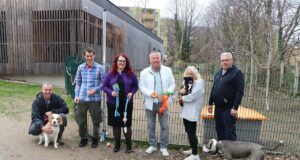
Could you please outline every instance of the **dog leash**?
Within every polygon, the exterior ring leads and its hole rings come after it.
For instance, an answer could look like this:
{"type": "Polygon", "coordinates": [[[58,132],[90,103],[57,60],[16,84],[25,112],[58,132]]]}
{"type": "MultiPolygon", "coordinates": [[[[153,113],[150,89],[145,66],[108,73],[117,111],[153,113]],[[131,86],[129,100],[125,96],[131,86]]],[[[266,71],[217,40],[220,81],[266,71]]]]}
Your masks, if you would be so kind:
{"type": "Polygon", "coordinates": [[[122,129],[124,129],[124,133],[127,133],[127,129],[126,125],[127,119],[127,109],[128,103],[130,98],[127,96],[125,107],[124,114],[124,120],[125,120],[124,124],[124,128],[122,129]]]}
{"type": "MultiPolygon", "coordinates": [[[[115,117],[119,117],[120,115],[119,111],[118,113],[119,103],[119,96],[116,96],[116,106],[114,114],[115,117]]],[[[118,94],[119,94],[119,89],[120,91],[118,84],[116,83],[113,85],[112,86],[114,91],[118,94]]]]}
{"type": "Polygon", "coordinates": [[[127,118],[127,108],[129,100],[129,98],[127,96],[125,107],[124,114],[124,118],[128,119],[127,118]]]}

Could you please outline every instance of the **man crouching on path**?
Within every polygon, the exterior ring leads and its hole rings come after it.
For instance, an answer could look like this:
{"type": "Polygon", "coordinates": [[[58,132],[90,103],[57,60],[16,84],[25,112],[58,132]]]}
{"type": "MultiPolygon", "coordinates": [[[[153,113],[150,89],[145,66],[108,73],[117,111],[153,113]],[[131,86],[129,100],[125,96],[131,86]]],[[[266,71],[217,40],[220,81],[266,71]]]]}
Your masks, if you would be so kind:
{"type": "Polygon", "coordinates": [[[63,125],[60,125],[60,131],[58,135],[58,139],[57,142],[61,145],[63,145],[62,138],[63,133],[65,128],[67,124],[67,119],[66,115],[69,111],[69,110],[65,102],[60,96],[53,93],[52,91],[53,87],[51,83],[44,83],[42,86],[42,91],[36,95],[36,99],[33,102],[32,106],[31,121],[32,119],[31,124],[29,128],[29,134],[35,135],[35,136],[39,135],[42,131],[48,134],[50,134],[53,132],[51,128],[45,126],[49,116],[53,113],[59,114],[62,118],[63,122],[63,125]]]}

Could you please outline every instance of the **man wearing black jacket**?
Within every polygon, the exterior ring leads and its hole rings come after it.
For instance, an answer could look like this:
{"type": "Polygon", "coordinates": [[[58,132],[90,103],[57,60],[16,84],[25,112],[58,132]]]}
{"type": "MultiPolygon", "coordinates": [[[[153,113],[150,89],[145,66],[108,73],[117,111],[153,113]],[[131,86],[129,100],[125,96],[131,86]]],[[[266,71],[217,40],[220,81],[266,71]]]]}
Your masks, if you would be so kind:
{"type": "Polygon", "coordinates": [[[32,106],[31,121],[32,119],[29,129],[29,134],[35,135],[35,136],[40,134],[43,131],[49,134],[53,132],[51,128],[52,127],[48,127],[44,126],[46,123],[48,115],[49,117],[53,113],[60,114],[63,120],[63,125],[60,126],[60,131],[58,137],[58,141],[60,145],[63,145],[63,142],[61,140],[64,129],[67,124],[67,120],[66,115],[69,111],[69,110],[64,100],[59,96],[53,93],[52,92],[52,84],[48,83],[46,83],[42,85],[42,91],[36,95],[36,99],[33,102],[32,106]]]}
{"type": "Polygon", "coordinates": [[[234,65],[233,66],[233,61],[232,54],[228,52],[223,52],[220,57],[222,69],[216,73],[215,78],[214,76],[214,81],[209,100],[209,106],[208,111],[212,114],[212,105],[215,104],[215,111],[214,115],[218,140],[237,140],[236,129],[236,123],[238,111],[238,108],[241,103],[244,91],[244,76],[242,72],[234,65]]]}

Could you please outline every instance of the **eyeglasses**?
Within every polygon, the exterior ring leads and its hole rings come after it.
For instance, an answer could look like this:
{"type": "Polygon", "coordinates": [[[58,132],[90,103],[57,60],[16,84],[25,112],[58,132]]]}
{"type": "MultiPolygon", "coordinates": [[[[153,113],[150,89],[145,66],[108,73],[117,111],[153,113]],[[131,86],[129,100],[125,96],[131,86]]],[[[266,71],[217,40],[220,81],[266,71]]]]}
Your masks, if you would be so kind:
{"type": "Polygon", "coordinates": [[[221,62],[229,62],[231,60],[229,59],[221,59],[221,62]]]}
{"type": "Polygon", "coordinates": [[[118,60],[118,62],[122,62],[125,63],[127,61],[125,60],[118,60]]]}

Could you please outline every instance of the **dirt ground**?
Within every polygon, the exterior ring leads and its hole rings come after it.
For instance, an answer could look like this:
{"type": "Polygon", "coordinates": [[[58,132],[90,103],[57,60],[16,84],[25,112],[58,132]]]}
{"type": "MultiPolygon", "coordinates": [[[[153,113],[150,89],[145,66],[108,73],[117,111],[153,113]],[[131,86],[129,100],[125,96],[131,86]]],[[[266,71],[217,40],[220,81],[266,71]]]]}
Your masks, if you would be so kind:
{"type": "MultiPolygon", "coordinates": [[[[16,119],[2,114],[0,114],[1,129],[0,130],[0,160],[51,160],[55,159],[60,160],[132,160],[145,159],[149,160],[153,159],[164,159],[158,150],[155,154],[148,155],[144,152],[145,148],[139,148],[133,145],[134,153],[128,154],[124,153],[125,149],[125,144],[122,144],[120,152],[116,153],[112,153],[112,147],[107,147],[105,143],[100,143],[99,147],[93,150],[89,145],[83,148],[79,148],[78,145],[79,139],[77,130],[77,126],[74,120],[69,120],[68,125],[65,131],[63,138],[65,145],[61,146],[60,145],[58,149],[54,149],[52,143],[47,149],[42,145],[37,145],[38,139],[37,137],[28,134],[28,129],[30,121],[30,113],[24,113],[21,118],[16,119]]],[[[177,150],[170,150],[170,157],[166,159],[184,159],[184,155],[177,150]]]]}
{"type": "MultiPolygon", "coordinates": [[[[149,155],[144,152],[145,148],[141,148],[140,146],[133,146],[134,152],[130,154],[124,153],[125,149],[125,144],[123,144],[120,152],[116,153],[112,153],[112,147],[107,147],[105,143],[100,143],[99,147],[93,150],[89,145],[83,148],[79,148],[78,145],[79,139],[77,130],[77,126],[73,119],[69,120],[68,126],[65,131],[63,139],[64,139],[65,145],[61,146],[60,145],[58,149],[54,149],[52,143],[47,149],[42,145],[37,145],[38,138],[27,134],[30,121],[30,112],[24,112],[20,118],[15,118],[1,114],[0,115],[1,128],[0,131],[0,160],[54,160],[52,159],[61,160],[154,160],[163,159],[182,160],[186,157],[182,154],[182,150],[169,150],[170,154],[169,158],[163,158],[160,152],[158,151],[150,155],[149,155]]],[[[293,156],[268,156],[264,159],[287,160],[297,160],[300,158],[293,156]]],[[[209,160],[213,158],[211,158],[201,155],[201,159],[209,160]]]]}

